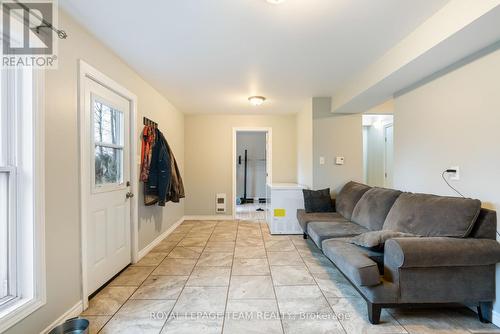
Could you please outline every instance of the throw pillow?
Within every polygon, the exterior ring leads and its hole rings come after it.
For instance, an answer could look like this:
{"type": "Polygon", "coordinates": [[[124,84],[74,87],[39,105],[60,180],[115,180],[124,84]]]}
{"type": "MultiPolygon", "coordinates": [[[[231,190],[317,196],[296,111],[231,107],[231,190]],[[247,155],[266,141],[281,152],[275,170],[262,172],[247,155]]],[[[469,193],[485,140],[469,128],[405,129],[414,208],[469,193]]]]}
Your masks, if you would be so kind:
{"type": "Polygon", "coordinates": [[[333,212],[335,211],[330,194],[330,189],[329,188],[325,189],[316,191],[303,189],[303,193],[304,199],[305,211],[308,213],[323,212],[333,212]]]}
{"type": "Polygon", "coordinates": [[[377,251],[382,251],[384,247],[385,242],[390,239],[394,238],[413,237],[418,237],[420,236],[411,233],[407,233],[399,232],[388,230],[382,230],[380,231],[372,231],[364,233],[352,238],[350,241],[350,243],[377,251]]]}

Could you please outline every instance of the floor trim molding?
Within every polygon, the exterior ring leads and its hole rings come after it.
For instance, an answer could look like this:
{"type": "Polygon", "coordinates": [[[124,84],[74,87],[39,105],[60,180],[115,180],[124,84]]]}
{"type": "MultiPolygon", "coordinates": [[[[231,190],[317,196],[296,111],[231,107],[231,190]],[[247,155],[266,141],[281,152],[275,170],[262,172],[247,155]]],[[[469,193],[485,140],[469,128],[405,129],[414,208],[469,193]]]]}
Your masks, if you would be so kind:
{"type": "Polygon", "coordinates": [[[193,215],[189,216],[184,216],[184,220],[232,220],[235,218],[231,215],[193,215]]]}
{"type": "Polygon", "coordinates": [[[491,322],[495,325],[499,327],[500,327],[500,313],[492,309],[492,317],[491,322]]]}
{"type": "Polygon", "coordinates": [[[41,334],[45,334],[50,332],[53,328],[63,323],[67,320],[78,316],[83,310],[83,303],[84,302],[80,301],[68,310],[41,332],[41,334]]]}
{"type": "Polygon", "coordinates": [[[185,219],[185,217],[182,217],[177,221],[164,232],[161,234],[148,245],[138,252],[138,261],[144,257],[146,255],[163,240],[175,230],[185,219]]]}

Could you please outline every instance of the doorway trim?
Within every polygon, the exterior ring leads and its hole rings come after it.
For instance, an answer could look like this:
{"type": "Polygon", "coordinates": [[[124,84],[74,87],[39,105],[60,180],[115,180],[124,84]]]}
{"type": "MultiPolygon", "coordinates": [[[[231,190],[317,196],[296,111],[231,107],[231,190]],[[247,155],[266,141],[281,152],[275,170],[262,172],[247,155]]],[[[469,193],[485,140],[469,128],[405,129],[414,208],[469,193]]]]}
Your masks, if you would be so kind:
{"type": "MultiPolygon", "coordinates": [[[[383,126],[384,147],[384,187],[388,187],[386,188],[392,187],[392,184],[388,184],[387,171],[387,158],[388,154],[387,149],[387,129],[391,127],[392,127],[394,132],[394,121],[389,123],[385,123],[383,126]]],[[[393,134],[393,144],[394,142],[394,133],[393,134]]],[[[394,151],[394,146],[393,149],[394,151]]]]}
{"type": "Polygon", "coordinates": [[[234,220],[236,217],[236,204],[235,197],[237,190],[236,160],[237,158],[237,132],[260,132],[267,133],[268,139],[266,150],[266,171],[268,174],[267,183],[272,183],[272,127],[233,127],[232,136],[232,193],[230,199],[231,199],[232,217],[234,220]]]}
{"type": "Polygon", "coordinates": [[[130,107],[130,172],[131,192],[137,195],[131,198],[130,222],[131,226],[131,262],[135,264],[138,260],[138,200],[138,188],[137,167],[135,159],[136,155],[138,136],[136,132],[137,118],[137,96],[104,74],[81,59],[78,61],[78,69],[79,73],[78,82],[78,94],[79,148],[80,204],[80,217],[81,251],[80,257],[81,265],[81,288],[83,307],[84,310],[88,308],[87,255],[87,222],[88,200],[83,185],[89,182],[88,174],[83,171],[89,167],[84,165],[83,153],[86,148],[90,134],[85,133],[85,80],[90,79],[109,89],[120,96],[129,101],[130,107]]]}

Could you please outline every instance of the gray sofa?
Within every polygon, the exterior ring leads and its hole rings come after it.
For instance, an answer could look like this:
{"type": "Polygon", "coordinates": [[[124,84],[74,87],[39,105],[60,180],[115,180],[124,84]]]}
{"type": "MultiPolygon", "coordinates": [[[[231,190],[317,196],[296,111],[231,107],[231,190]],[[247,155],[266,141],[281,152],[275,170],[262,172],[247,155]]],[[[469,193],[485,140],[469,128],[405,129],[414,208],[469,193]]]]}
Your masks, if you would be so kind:
{"type": "Polygon", "coordinates": [[[369,319],[372,324],[379,323],[381,309],[386,308],[435,304],[464,304],[477,306],[480,321],[486,321],[488,304],[495,299],[495,264],[500,261],[500,246],[496,240],[496,212],[482,208],[479,200],[402,192],[397,190],[372,187],[349,181],[337,195],[335,201],[336,212],[326,213],[308,213],[298,209],[297,216],[304,233],[304,238],[310,238],[354,286],[367,302],[369,319]],[[382,230],[416,234],[416,237],[395,238],[387,240],[382,250],[374,250],[353,244],[351,238],[366,232],[382,230]]]}

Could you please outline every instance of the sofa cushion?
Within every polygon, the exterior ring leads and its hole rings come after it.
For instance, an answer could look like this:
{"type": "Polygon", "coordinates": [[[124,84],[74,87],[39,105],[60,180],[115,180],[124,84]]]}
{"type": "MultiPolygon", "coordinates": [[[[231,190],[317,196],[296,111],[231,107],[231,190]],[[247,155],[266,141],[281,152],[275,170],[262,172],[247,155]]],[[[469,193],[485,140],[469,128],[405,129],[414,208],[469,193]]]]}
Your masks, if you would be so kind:
{"type": "Polygon", "coordinates": [[[303,189],[303,193],[305,210],[307,213],[324,212],[336,212],[330,195],[330,190],[328,187],[327,189],[319,190],[314,191],[314,190],[303,189]]]}
{"type": "Polygon", "coordinates": [[[323,241],[327,239],[347,237],[355,236],[368,231],[367,229],[361,226],[354,223],[348,221],[344,219],[344,221],[326,222],[312,222],[308,224],[307,229],[307,233],[310,237],[320,249],[323,241]]]}
{"type": "Polygon", "coordinates": [[[377,264],[374,260],[370,258],[370,255],[362,250],[357,246],[344,241],[331,239],[323,241],[322,248],[324,253],[336,266],[344,275],[348,277],[350,281],[358,286],[374,286],[379,284],[381,280],[379,269],[377,264]]]}
{"type": "Polygon", "coordinates": [[[411,233],[407,233],[399,232],[388,230],[384,230],[380,231],[370,231],[356,236],[351,238],[350,242],[359,246],[378,251],[382,251],[384,249],[384,245],[386,241],[393,238],[418,237],[417,235],[411,233]]]}
{"type": "Polygon", "coordinates": [[[297,218],[300,225],[305,234],[307,231],[307,225],[311,222],[319,222],[330,221],[330,222],[339,220],[340,221],[347,221],[341,215],[335,212],[321,213],[306,213],[304,209],[298,209],[297,212],[297,218]]]}
{"type": "Polygon", "coordinates": [[[389,189],[374,187],[365,192],[354,208],[351,220],[356,223],[365,227],[372,231],[381,230],[388,214],[394,203],[402,192],[398,190],[389,189]]]}
{"type": "Polygon", "coordinates": [[[471,231],[478,216],[481,208],[481,201],[472,199],[440,196],[425,194],[403,193],[398,198],[391,209],[383,225],[383,229],[414,234],[422,236],[457,237],[467,237],[471,231]]]}
{"type": "Polygon", "coordinates": [[[365,192],[371,188],[366,185],[351,181],[346,184],[337,195],[336,200],[336,211],[340,214],[346,219],[351,220],[352,214],[355,207],[358,202],[365,192]]]}

